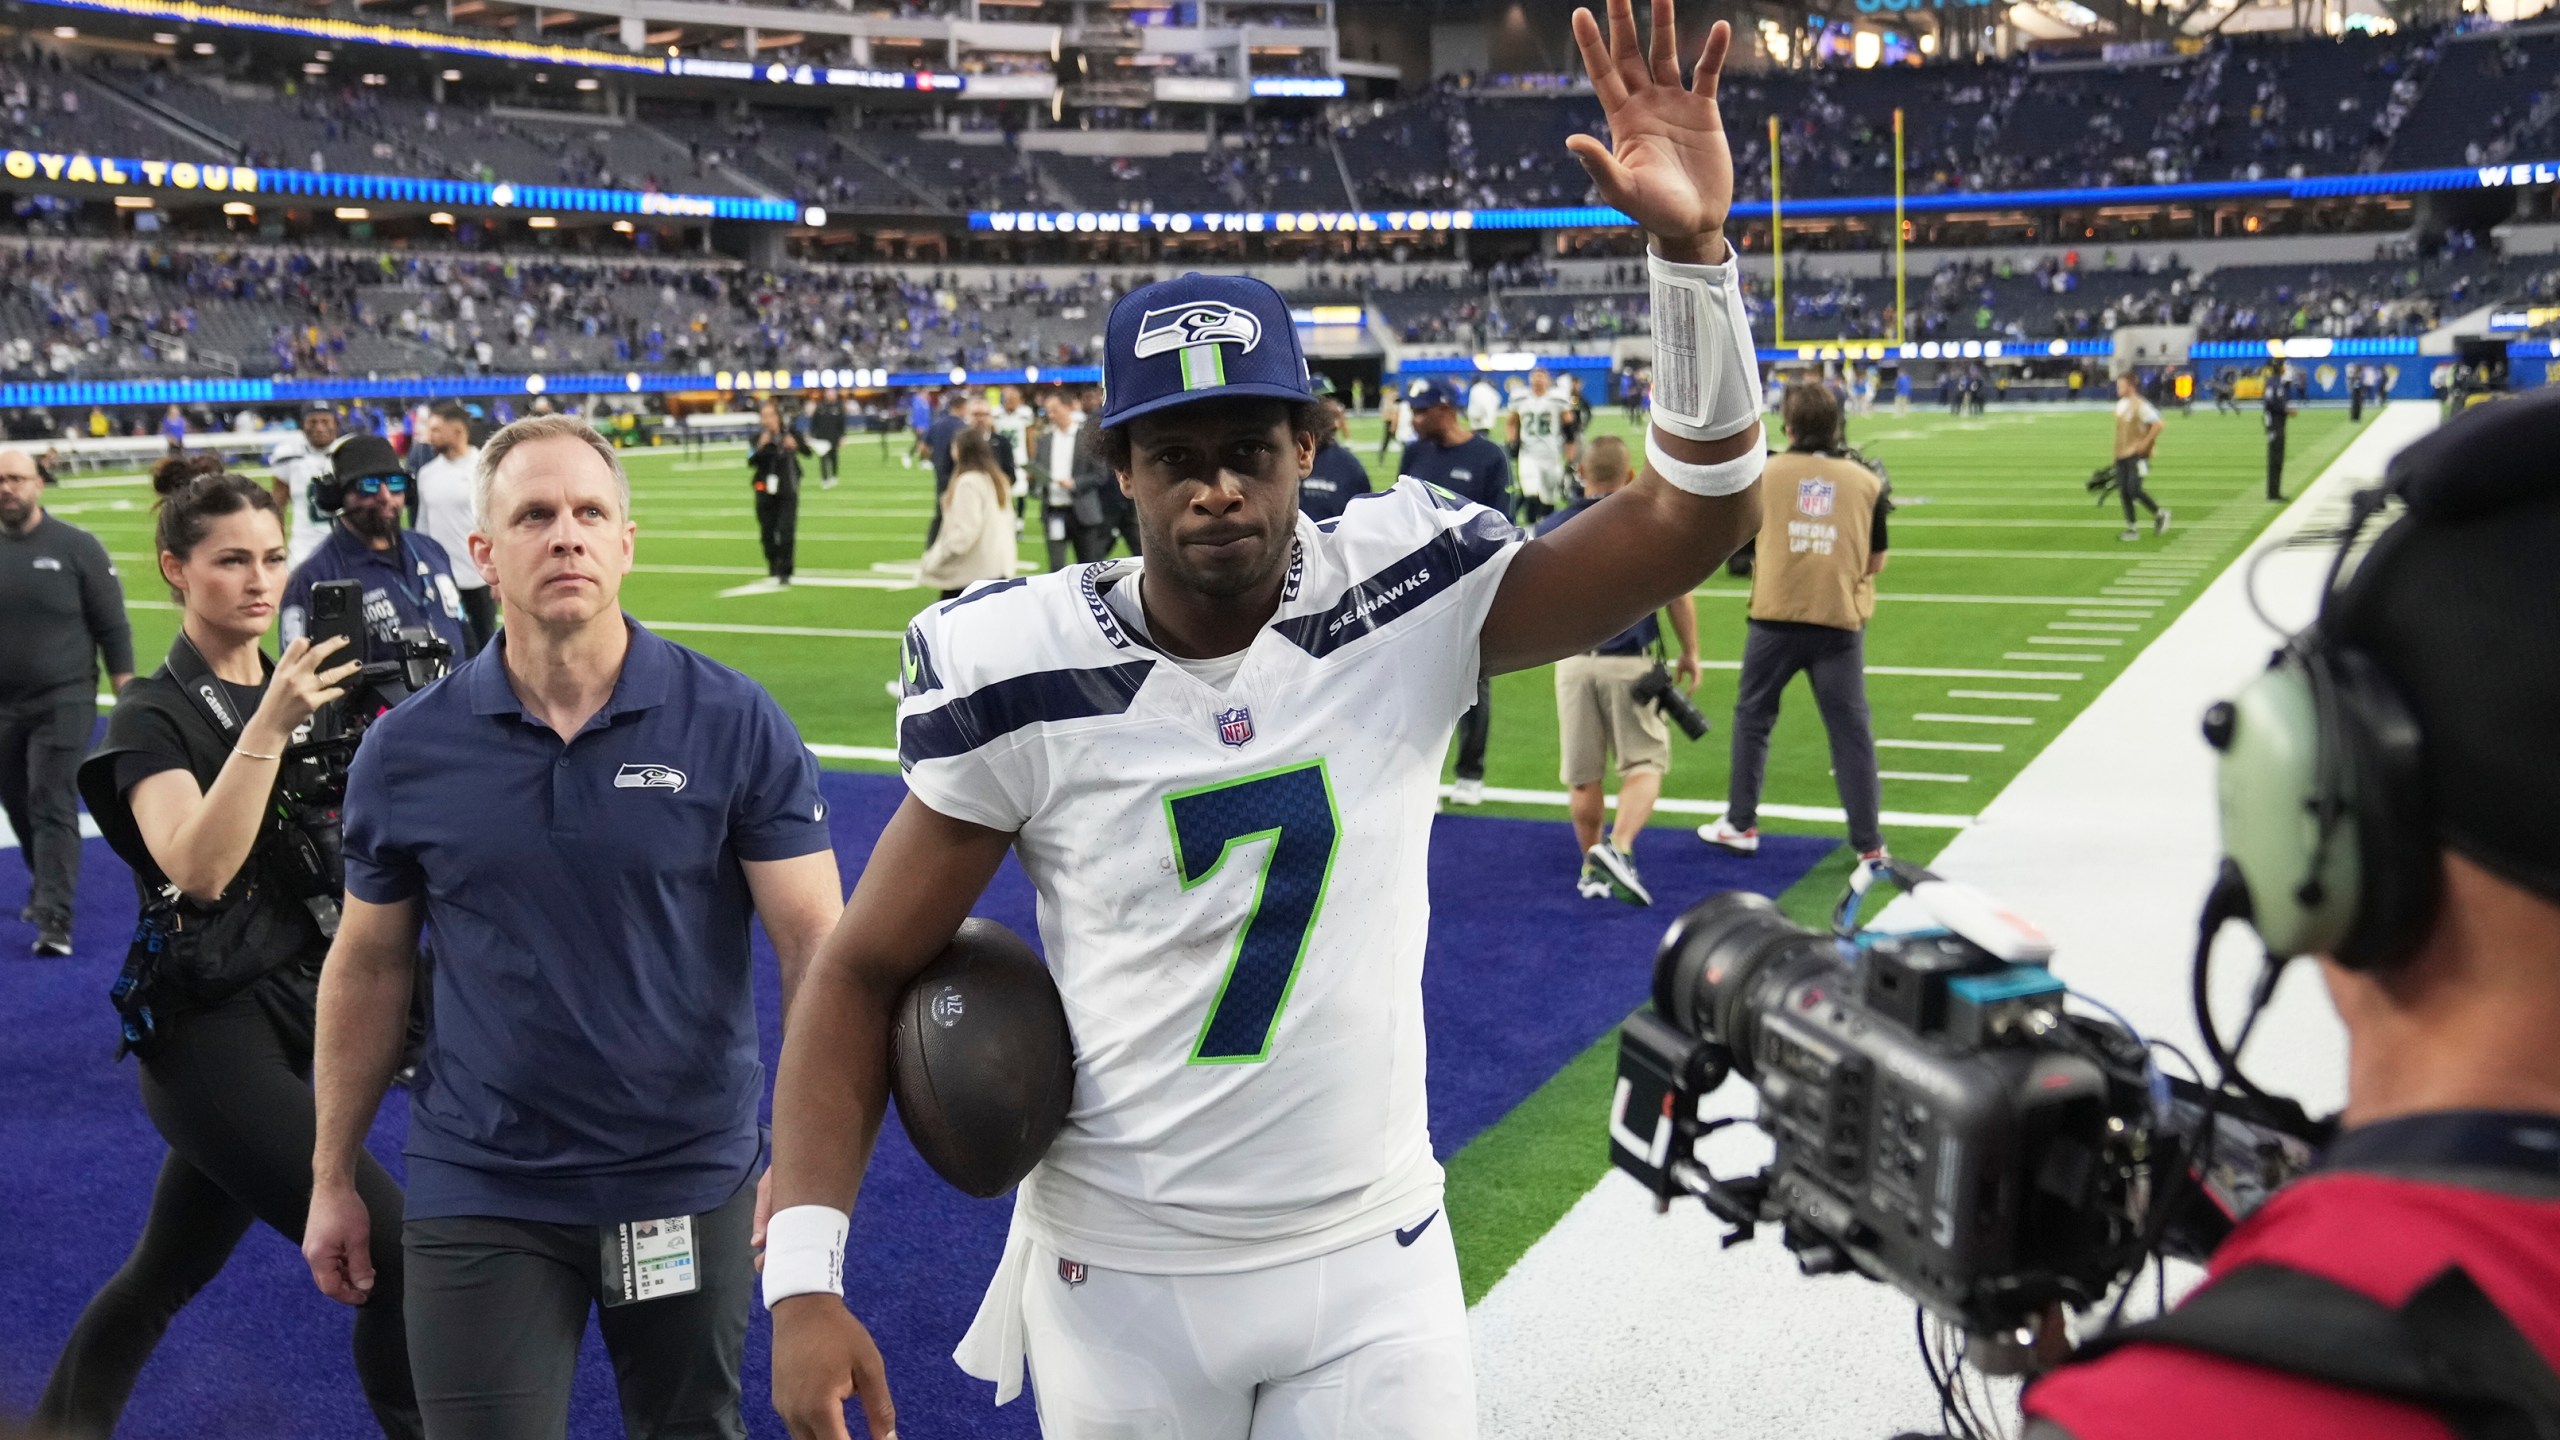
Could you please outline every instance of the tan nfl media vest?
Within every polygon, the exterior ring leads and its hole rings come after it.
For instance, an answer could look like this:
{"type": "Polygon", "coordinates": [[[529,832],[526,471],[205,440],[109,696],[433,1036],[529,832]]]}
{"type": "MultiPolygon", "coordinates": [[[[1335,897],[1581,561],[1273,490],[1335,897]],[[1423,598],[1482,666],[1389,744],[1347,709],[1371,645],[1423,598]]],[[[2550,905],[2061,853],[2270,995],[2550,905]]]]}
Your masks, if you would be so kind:
{"type": "Polygon", "coordinates": [[[1862,629],[1874,611],[1874,581],[1866,574],[1874,509],[1884,482],[1867,468],[1842,457],[1791,451],[1770,456],[1761,479],[1763,518],[1756,542],[1749,616],[1756,620],[1807,623],[1851,630],[1862,629]]]}
{"type": "Polygon", "coordinates": [[[2115,431],[2114,454],[2117,459],[2147,457],[2149,453],[2143,439],[2149,424],[2144,415],[2147,403],[2137,398],[2130,401],[2119,399],[2115,410],[2114,427],[2115,431]],[[2129,405],[2132,414],[2126,413],[2129,405]]]}

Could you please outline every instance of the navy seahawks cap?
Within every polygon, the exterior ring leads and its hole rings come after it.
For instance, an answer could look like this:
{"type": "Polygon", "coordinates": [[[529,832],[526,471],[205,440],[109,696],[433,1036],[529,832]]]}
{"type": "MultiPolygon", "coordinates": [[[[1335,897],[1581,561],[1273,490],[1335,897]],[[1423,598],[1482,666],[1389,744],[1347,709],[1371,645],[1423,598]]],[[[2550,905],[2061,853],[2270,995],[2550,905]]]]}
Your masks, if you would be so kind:
{"type": "Polygon", "coordinates": [[[1313,401],[1305,359],[1285,300],[1269,283],[1249,277],[1194,274],[1141,287],[1122,297],[1112,308],[1106,329],[1105,402],[1099,425],[1110,429],[1159,410],[1212,398],[1253,397],[1295,402],[1313,401]]]}
{"type": "Polygon", "coordinates": [[[1445,403],[1462,411],[1467,407],[1464,396],[1448,380],[1433,378],[1422,378],[1407,382],[1403,388],[1404,396],[1417,413],[1445,403]]]}

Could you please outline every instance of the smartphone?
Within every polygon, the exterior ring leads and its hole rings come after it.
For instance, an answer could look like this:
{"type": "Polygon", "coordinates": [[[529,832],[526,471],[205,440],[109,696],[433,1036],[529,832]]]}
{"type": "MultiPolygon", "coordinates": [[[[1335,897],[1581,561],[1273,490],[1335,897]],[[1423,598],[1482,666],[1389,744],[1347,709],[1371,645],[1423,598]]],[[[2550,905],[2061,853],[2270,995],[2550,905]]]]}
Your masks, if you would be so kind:
{"type": "MultiPolygon", "coordinates": [[[[362,663],[367,659],[368,644],[361,582],[350,580],[317,581],[312,587],[306,635],[314,648],[333,636],[343,637],[348,643],[320,662],[323,670],[334,670],[349,662],[362,663]]],[[[326,704],[312,718],[312,735],[318,739],[334,739],[344,732],[347,722],[345,699],[326,704]]]]}

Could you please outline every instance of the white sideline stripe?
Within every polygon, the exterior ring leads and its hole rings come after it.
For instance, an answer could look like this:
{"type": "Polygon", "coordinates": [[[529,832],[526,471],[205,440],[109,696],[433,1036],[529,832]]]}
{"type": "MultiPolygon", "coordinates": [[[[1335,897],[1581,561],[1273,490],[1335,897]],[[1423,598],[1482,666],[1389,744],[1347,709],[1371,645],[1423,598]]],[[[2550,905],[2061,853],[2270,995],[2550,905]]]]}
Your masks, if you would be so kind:
{"type": "MultiPolygon", "coordinates": [[[[1972,816],[1886,810],[1879,813],[1880,823],[1918,828],[1962,829],[1973,823],[1972,816]]],[[[1763,803],[1757,809],[1762,817],[1840,824],[1846,822],[1846,812],[1840,808],[1763,803]]],[[[1565,792],[1489,787],[1483,790],[1484,799],[1509,804],[1566,807],[1569,799],[1565,792]]],[[[1721,815],[1728,807],[1726,800],[1705,800],[1665,797],[1655,802],[1658,813],[1721,815]]],[[[1442,785],[1438,792],[1445,801],[1453,794],[1453,786],[1442,785]]],[[[1617,797],[1610,795],[1606,803],[1614,809],[1617,797]]]]}
{"type": "Polygon", "coordinates": [[[895,764],[899,758],[895,748],[804,742],[806,749],[820,758],[870,761],[895,764]]]}
{"type": "MultiPolygon", "coordinates": [[[[2109,657],[2097,654],[2079,654],[2063,652],[2040,653],[2032,652],[2004,652],[2002,658],[2016,660],[2102,662],[2109,657]]],[[[2079,679],[2079,675],[2075,674],[2068,678],[2079,679]]]]}
{"type": "Polygon", "coordinates": [[[2065,646],[2120,646],[2123,642],[2118,639],[2097,636],[2071,638],[2036,636],[2027,638],[2026,643],[2065,646]]]}
{"type": "Polygon", "coordinates": [[[711,633],[896,641],[904,639],[904,631],[893,630],[849,629],[706,622],[688,622],[641,620],[640,625],[655,631],[711,633]]]}
{"type": "Polygon", "coordinates": [[[1914,715],[1913,720],[1924,722],[2025,726],[2035,723],[2031,717],[1988,716],[1933,712],[1921,712],[1914,715]]]}
{"type": "Polygon", "coordinates": [[[1947,692],[1948,698],[2036,702],[2055,702],[2063,698],[2059,693],[1999,691],[1968,689],[1951,689],[1947,692]]]}
{"type": "Polygon", "coordinates": [[[2102,631],[2131,633],[2137,631],[2140,627],[2132,625],[2067,621],[2050,622],[2046,628],[2058,631],[2102,631]]]}
{"type": "Polygon", "coordinates": [[[1879,738],[1872,742],[1879,748],[1891,748],[1955,752],[1996,753],[2005,751],[2005,745],[1997,742],[1976,742],[1888,739],[1879,738]]]}
{"type": "Polygon", "coordinates": [[[1884,770],[1878,770],[1878,779],[1912,782],[1971,784],[1971,775],[1948,773],[1884,770]]]}
{"type": "MultiPolygon", "coordinates": [[[[2109,604],[2129,607],[2158,603],[2154,601],[2108,600],[2103,597],[2079,596],[1938,594],[1878,592],[1875,598],[1882,602],[1903,602],[1998,605],[2075,606],[2109,604]]],[[[1696,596],[1721,599],[1748,599],[1751,593],[1748,589],[1700,589],[1691,592],[1696,596]]]]}
{"type": "Polygon", "coordinates": [[[2123,551],[2071,550],[1926,548],[1893,546],[1888,553],[1899,558],[2033,560],[2117,561],[2126,558],[2123,551]]]}
{"type": "Polygon", "coordinates": [[[787,593],[790,588],[827,588],[895,591],[920,588],[915,580],[880,577],[837,577],[823,576],[795,577],[790,587],[769,578],[716,591],[715,598],[727,599],[754,595],[787,593]]]}

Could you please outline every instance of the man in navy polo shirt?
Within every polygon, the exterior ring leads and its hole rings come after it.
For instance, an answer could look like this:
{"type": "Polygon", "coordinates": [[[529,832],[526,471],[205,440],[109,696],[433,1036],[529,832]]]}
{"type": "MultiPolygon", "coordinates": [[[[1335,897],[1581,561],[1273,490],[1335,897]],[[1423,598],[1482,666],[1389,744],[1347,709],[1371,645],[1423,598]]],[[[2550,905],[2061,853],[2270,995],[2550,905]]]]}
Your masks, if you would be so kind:
{"type": "MultiPolygon", "coordinates": [[[[1462,394],[1447,382],[1427,379],[1410,383],[1406,392],[1419,438],[1405,447],[1397,469],[1399,478],[1414,477],[1491,509],[1507,519],[1514,516],[1516,500],[1508,458],[1500,446],[1469,428],[1462,394]]],[[[1462,717],[1458,729],[1458,753],[1451,799],[1457,805],[1482,803],[1485,758],[1490,732],[1490,680],[1479,677],[1476,704],[1462,717]]]]}
{"type": "Polygon", "coordinates": [[[311,587],[322,581],[355,580],[361,584],[367,635],[377,658],[385,658],[404,630],[421,630],[445,642],[457,658],[468,653],[463,603],[452,569],[455,559],[432,537],[405,529],[402,520],[412,479],[389,443],[377,435],[359,434],[342,441],[332,453],[332,483],[317,488],[313,504],[337,516],[319,546],[293,570],[284,595],[280,629],[287,643],[308,633],[311,587]]]}
{"type": "Polygon", "coordinates": [[[373,1275],[364,1208],[348,1177],[398,1055],[422,921],[436,936],[434,1025],[411,1095],[405,1242],[411,1355],[427,1430],[441,1440],[550,1440],[563,1434],[576,1351],[595,1303],[632,1436],[742,1436],[739,1379],[760,1207],[762,1073],[753,998],[749,914],[760,915],[779,959],[783,1005],[842,905],[814,763],[787,717],[755,682],[628,621],[616,602],[635,547],[626,482],[611,446],[577,418],[539,415],[507,427],[487,443],[472,550],[507,604],[507,624],[480,654],[379,721],[354,763],[346,809],[347,912],[323,976],[317,1044],[315,1187],[304,1252],[324,1293],[362,1305],[373,1275]]]}

